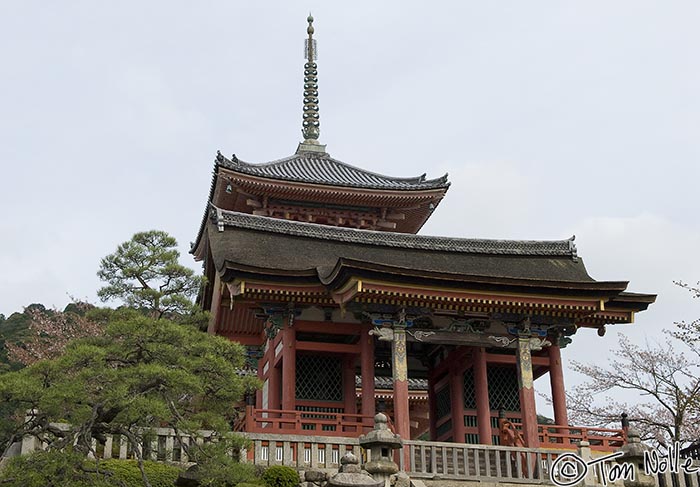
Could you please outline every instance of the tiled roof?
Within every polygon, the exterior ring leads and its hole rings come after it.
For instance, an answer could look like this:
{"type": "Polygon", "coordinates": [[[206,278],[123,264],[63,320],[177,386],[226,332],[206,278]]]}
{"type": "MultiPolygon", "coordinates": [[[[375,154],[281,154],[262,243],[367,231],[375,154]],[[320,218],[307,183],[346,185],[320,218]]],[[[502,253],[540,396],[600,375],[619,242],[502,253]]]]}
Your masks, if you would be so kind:
{"type": "Polygon", "coordinates": [[[221,166],[240,173],[266,178],[307,183],[349,187],[397,190],[424,190],[450,187],[446,175],[433,179],[427,179],[425,174],[417,177],[407,178],[396,178],[367,171],[332,158],[326,153],[298,152],[292,156],[263,164],[254,164],[242,161],[234,156],[230,159],[225,157],[221,153],[217,154],[217,163],[221,166]]]}
{"type": "Polygon", "coordinates": [[[477,254],[570,257],[575,260],[577,255],[573,237],[567,240],[545,241],[476,239],[429,236],[355,229],[278,219],[222,210],[212,206],[211,219],[219,225],[310,238],[350,243],[402,248],[477,254]]]}
{"type": "MultiPolygon", "coordinates": [[[[427,379],[422,379],[408,378],[407,381],[409,390],[427,391],[428,387],[428,383],[427,379]]],[[[390,377],[385,377],[375,376],[374,379],[375,389],[392,389],[394,380],[390,377]]],[[[358,388],[362,385],[362,380],[361,376],[355,376],[355,383],[358,388]]]]}

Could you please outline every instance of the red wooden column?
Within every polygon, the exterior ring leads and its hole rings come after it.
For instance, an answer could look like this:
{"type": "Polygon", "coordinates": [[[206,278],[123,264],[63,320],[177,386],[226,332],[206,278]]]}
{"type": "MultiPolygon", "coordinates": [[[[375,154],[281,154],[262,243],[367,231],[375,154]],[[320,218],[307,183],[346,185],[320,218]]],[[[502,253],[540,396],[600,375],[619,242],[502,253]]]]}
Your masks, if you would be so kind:
{"type": "Polygon", "coordinates": [[[550,364],[549,369],[555,424],[566,426],[568,425],[568,418],[566,404],[566,397],[565,393],[563,371],[560,348],[558,345],[554,344],[548,348],[549,362],[550,364]]]}
{"type": "Polygon", "coordinates": [[[296,330],[287,323],[282,331],[282,387],[282,400],[281,409],[293,411],[296,407],[295,393],[296,379],[296,330]]]}
{"type": "MultiPolygon", "coordinates": [[[[374,379],[375,374],[374,363],[375,359],[374,340],[373,336],[368,334],[372,327],[370,324],[362,329],[360,336],[360,342],[361,362],[360,366],[361,370],[361,384],[362,392],[361,415],[375,416],[375,384],[374,379]]],[[[373,420],[367,419],[367,426],[373,426],[373,420]]]]}
{"type": "Polygon", "coordinates": [[[455,361],[449,369],[449,380],[451,404],[452,440],[457,443],[465,443],[464,407],[464,383],[463,370],[461,366],[461,361],[455,361]]]}
{"type": "Polygon", "coordinates": [[[520,399],[522,418],[522,433],[527,447],[535,448],[539,446],[539,440],[534,390],[534,383],[530,345],[530,335],[528,333],[519,335],[517,341],[517,372],[520,391],[520,399]]]}
{"type": "Polygon", "coordinates": [[[355,368],[356,356],[350,355],[346,355],[343,360],[343,388],[344,410],[344,414],[356,414],[357,410],[356,388],[355,381],[355,368]]]}
{"type": "Polygon", "coordinates": [[[489,397],[487,368],[486,353],[484,347],[473,347],[473,372],[477,411],[477,425],[479,437],[479,444],[492,445],[491,415],[489,397]]]}
{"type": "Polygon", "coordinates": [[[268,381],[268,404],[267,409],[281,409],[280,387],[281,375],[281,369],[272,365],[272,359],[271,364],[268,381]]]}
{"type": "Polygon", "coordinates": [[[437,428],[436,413],[437,415],[436,402],[435,392],[434,390],[436,381],[434,376],[431,371],[428,380],[428,396],[429,414],[430,436],[431,441],[437,441],[437,428]]]}
{"type": "Polygon", "coordinates": [[[407,367],[406,332],[404,323],[395,322],[394,327],[392,347],[392,364],[394,385],[393,390],[394,414],[394,421],[396,432],[403,439],[410,440],[410,428],[407,367]]]}

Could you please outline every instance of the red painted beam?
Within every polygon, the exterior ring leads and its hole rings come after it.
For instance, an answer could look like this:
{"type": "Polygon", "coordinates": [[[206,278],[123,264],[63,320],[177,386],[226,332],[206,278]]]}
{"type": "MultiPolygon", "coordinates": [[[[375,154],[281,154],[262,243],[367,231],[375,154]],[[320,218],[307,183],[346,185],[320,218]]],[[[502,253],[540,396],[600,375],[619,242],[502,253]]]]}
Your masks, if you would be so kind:
{"type": "Polygon", "coordinates": [[[359,335],[363,330],[366,325],[355,323],[339,323],[327,321],[318,322],[318,321],[295,320],[294,327],[299,331],[308,332],[312,332],[328,334],[353,335],[359,335]]]}
{"type": "Polygon", "coordinates": [[[296,341],[296,349],[300,351],[309,351],[333,353],[339,353],[357,355],[361,354],[361,348],[359,344],[339,344],[319,342],[303,341],[296,341]]]}

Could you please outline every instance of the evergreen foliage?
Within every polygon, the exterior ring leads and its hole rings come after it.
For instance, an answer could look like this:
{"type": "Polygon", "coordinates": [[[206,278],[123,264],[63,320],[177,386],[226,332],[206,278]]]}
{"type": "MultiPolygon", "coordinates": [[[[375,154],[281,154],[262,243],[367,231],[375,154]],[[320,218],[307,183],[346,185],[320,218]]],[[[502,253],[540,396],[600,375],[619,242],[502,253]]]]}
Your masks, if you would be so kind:
{"type": "Polygon", "coordinates": [[[298,473],[294,468],[280,465],[272,466],[267,469],[262,476],[262,479],[267,487],[296,487],[300,482],[300,478],[298,473]]]}
{"type": "Polygon", "coordinates": [[[193,460],[197,462],[197,475],[200,480],[200,485],[210,487],[234,487],[241,484],[254,484],[258,487],[262,487],[262,483],[258,466],[247,463],[240,463],[236,455],[230,455],[231,449],[235,452],[240,451],[244,438],[238,437],[238,443],[232,446],[230,440],[204,444],[194,455],[193,460]]]}
{"type": "MultiPolygon", "coordinates": [[[[234,405],[241,401],[244,391],[258,387],[257,380],[240,374],[245,358],[244,348],[239,344],[200,332],[193,327],[173,323],[165,319],[156,320],[131,310],[116,310],[98,310],[90,313],[90,319],[105,322],[104,335],[72,341],[60,358],[38,362],[22,370],[0,375],[0,403],[12,404],[13,434],[4,447],[26,434],[42,436],[52,448],[60,449],[70,445],[84,455],[90,451],[92,438],[102,439],[108,433],[124,435],[136,452],[146,427],[173,427],[177,432],[195,435],[199,429],[216,430],[215,438],[230,430],[230,425],[237,413],[234,405]],[[62,422],[71,425],[67,432],[57,432],[51,423],[62,422]],[[26,410],[31,412],[27,422],[22,421],[26,410]]],[[[191,450],[199,447],[193,442],[191,450]]]]}
{"type": "MultiPolygon", "coordinates": [[[[113,485],[123,485],[126,487],[142,487],[143,483],[138,464],[135,460],[124,460],[112,459],[100,461],[100,469],[104,469],[109,475],[109,478],[113,485]]],[[[172,487],[181,470],[180,468],[162,463],[150,461],[144,461],[144,468],[152,487],[172,487]]]]}
{"type": "Polygon", "coordinates": [[[7,487],[105,487],[125,486],[110,482],[107,475],[101,475],[94,472],[94,464],[91,469],[86,463],[84,455],[76,452],[66,451],[61,452],[55,451],[42,451],[23,456],[12,458],[0,472],[0,485],[7,487]]]}
{"type": "Polygon", "coordinates": [[[96,292],[103,301],[119,299],[128,307],[147,310],[156,318],[178,314],[187,314],[193,311],[192,300],[200,289],[203,278],[196,276],[194,271],[180,264],[176,240],[166,232],[154,230],[134,234],[132,239],[119,245],[116,251],[101,260],[100,269],[96,275],[108,284],[96,292]]]}
{"type": "MultiPolygon", "coordinates": [[[[13,458],[0,473],[0,485],[11,487],[139,487],[144,485],[139,467],[135,460],[108,460],[99,462],[99,469],[95,462],[87,461],[83,455],[74,451],[64,451],[51,450],[37,452],[27,455],[13,458]]],[[[172,487],[181,469],[174,466],[145,460],[144,468],[152,487],[172,487]]]]}

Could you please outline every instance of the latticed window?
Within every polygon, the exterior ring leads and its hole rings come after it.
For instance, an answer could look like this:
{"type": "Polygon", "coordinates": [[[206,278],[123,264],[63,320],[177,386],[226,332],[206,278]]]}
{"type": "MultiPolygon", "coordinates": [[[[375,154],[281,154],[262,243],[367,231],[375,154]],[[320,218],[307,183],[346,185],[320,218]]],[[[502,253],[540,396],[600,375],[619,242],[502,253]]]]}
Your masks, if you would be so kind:
{"type": "Polygon", "coordinates": [[[515,368],[500,366],[489,366],[487,370],[489,398],[490,409],[495,410],[502,409],[508,411],[520,411],[520,404],[517,374],[515,368]]]}
{"type": "Polygon", "coordinates": [[[340,359],[332,356],[302,355],[298,355],[296,362],[296,398],[304,400],[333,401],[342,401],[343,397],[342,378],[342,369],[340,359]]]}
{"type": "Polygon", "coordinates": [[[450,391],[449,387],[444,387],[436,393],[436,411],[437,419],[443,418],[445,416],[449,415],[451,411],[451,402],[450,391]]]}
{"type": "Polygon", "coordinates": [[[464,408],[467,409],[476,409],[476,394],[475,390],[473,369],[470,368],[464,372],[464,388],[463,392],[464,408]]]}
{"type": "Polygon", "coordinates": [[[436,432],[437,436],[439,437],[451,431],[452,429],[452,424],[451,420],[449,420],[437,427],[436,432]]]}

